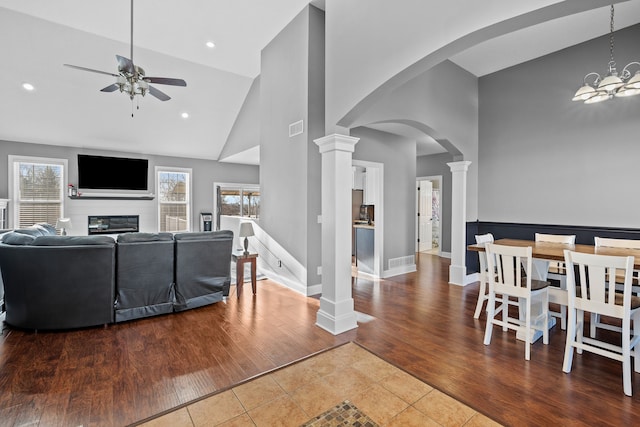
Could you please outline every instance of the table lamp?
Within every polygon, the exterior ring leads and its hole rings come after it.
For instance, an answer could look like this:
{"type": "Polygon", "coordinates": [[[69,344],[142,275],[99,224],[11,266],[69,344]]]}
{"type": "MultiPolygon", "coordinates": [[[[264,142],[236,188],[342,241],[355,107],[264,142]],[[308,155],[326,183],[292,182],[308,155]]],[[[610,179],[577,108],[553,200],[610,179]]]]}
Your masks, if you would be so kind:
{"type": "Polygon", "coordinates": [[[254,236],[254,231],[251,222],[244,222],[240,224],[239,237],[244,237],[244,253],[246,256],[249,252],[248,251],[248,237],[250,236],[254,236]]]}
{"type": "Polygon", "coordinates": [[[56,227],[57,229],[61,229],[61,235],[65,236],[67,234],[66,230],[72,228],[71,218],[58,218],[57,220],[56,227]]]}

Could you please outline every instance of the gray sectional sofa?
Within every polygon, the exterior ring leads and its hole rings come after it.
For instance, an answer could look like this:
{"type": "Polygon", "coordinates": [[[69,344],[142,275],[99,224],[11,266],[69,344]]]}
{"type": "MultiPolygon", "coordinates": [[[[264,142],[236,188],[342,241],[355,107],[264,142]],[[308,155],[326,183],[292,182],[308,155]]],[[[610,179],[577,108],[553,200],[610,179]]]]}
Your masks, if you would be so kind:
{"type": "Polygon", "coordinates": [[[56,236],[53,228],[34,228],[13,231],[2,235],[0,246],[0,269],[5,290],[6,322],[12,326],[39,330],[66,329],[100,325],[130,320],[194,308],[220,301],[229,293],[233,233],[229,231],[194,233],[130,233],[118,235],[116,240],[108,236],[56,236]]]}

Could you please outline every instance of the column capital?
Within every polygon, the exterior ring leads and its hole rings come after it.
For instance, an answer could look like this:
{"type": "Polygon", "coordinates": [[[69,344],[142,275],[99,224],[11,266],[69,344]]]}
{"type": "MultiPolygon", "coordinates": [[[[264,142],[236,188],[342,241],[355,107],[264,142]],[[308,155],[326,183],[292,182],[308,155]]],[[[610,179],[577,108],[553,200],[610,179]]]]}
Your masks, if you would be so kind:
{"type": "Polygon", "coordinates": [[[320,153],[323,153],[333,151],[343,151],[353,153],[355,149],[355,145],[359,140],[360,138],[345,135],[337,134],[332,134],[313,140],[319,147],[320,153]]]}
{"type": "Polygon", "coordinates": [[[447,164],[452,172],[467,172],[469,165],[473,162],[469,161],[459,161],[457,162],[451,162],[447,163],[447,164]]]}

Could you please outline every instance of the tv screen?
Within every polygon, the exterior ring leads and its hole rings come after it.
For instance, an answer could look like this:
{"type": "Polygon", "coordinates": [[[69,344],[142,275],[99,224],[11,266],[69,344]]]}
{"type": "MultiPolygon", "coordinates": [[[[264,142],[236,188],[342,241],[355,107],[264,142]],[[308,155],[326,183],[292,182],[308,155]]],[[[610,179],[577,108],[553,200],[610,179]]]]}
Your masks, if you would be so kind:
{"type": "Polygon", "coordinates": [[[83,189],[126,190],[147,190],[148,166],[148,159],[140,159],[84,155],[78,154],[78,188],[83,189]]]}

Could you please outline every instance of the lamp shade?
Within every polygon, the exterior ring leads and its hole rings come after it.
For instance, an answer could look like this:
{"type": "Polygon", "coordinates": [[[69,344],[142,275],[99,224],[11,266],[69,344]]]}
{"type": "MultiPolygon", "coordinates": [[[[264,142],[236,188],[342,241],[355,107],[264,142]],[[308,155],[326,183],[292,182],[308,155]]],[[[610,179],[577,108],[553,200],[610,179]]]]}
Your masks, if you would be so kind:
{"type": "Polygon", "coordinates": [[[245,237],[254,236],[254,231],[251,222],[244,222],[240,224],[239,237],[245,237]]]}
{"type": "Polygon", "coordinates": [[[56,224],[56,228],[61,229],[72,229],[72,223],[70,218],[58,218],[56,224]]]}

